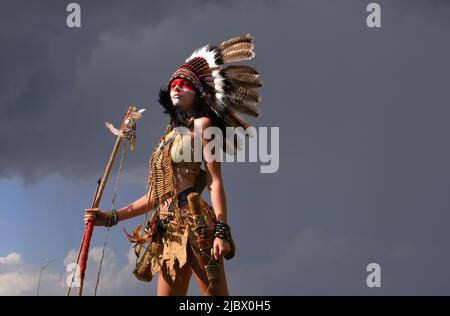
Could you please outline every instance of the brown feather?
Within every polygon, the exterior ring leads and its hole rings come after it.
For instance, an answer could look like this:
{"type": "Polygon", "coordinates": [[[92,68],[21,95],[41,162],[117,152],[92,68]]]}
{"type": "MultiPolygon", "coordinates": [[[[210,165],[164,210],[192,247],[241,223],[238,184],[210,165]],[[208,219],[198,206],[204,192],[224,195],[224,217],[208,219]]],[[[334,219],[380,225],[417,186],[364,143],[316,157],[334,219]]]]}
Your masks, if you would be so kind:
{"type": "Polygon", "coordinates": [[[229,108],[229,112],[228,117],[229,123],[231,123],[231,125],[236,127],[239,126],[244,127],[242,128],[246,129],[251,126],[250,125],[238,112],[231,108],[229,108]]]}
{"type": "Polygon", "coordinates": [[[246,35],[237,36],[225,41],[224,41],[217,46],[221,49],[224,49],[229,46],[242,42],[252,42],[253,38],[250,34],[246,34],[246,35]]]}
{"type": "Polygon", "coordinates": [[[237,73],[249,73],[257,75],[260,73],[254,68],[246,65],[230,65],[223,69],[224,72],[228,74],[237,73]]]}
{"type": "Polygon", "coordinates": [[[227,102],[227,104],[235,109],[240,112],[250,115],[254,117],[258,117],[260,114],[260,110],[256,105],[252,103],[244,102],[241,100],[236,99],[232,99],[227,102]]]}
{"type": "Polygon", "coordinates": [[[243,42],[245,43],[238,43],[227,47],[221,50],[222,54],[223,55],[224,55],[234,50],[242,50],[240,49],[249,50],[253,50],[255,46],[251,43],[243,42]]]}
{"type": "Polygon", "coordinates": [[[224,64],[232,62],[244,60],[248,60],[252,59],[255,55],[255,53],[254,52],[250,50],[246,50],[242,49],[243,50],[234,50],[222,55],[223,62],[224,64]]]}
{"type": "Polygon", "coordinates": [[[254,74],[248,73],[235,73],[227,75],[227,77],[230,81],[238,83],[240,85],[247,87],[257,88],[258,87],[262,87],[263,85],[262,81],[257,77],[259,76],[254,74]]]}
{"type": "Polygon", "coordinates": [[[247,88],[239,86],[237,87],[233,87],[230,93],[233,98],[239,99],[243,101],[244,102],[250,102],[257,103],[261,101],[261,96],[254,90],[250,88],[247,88]]]}

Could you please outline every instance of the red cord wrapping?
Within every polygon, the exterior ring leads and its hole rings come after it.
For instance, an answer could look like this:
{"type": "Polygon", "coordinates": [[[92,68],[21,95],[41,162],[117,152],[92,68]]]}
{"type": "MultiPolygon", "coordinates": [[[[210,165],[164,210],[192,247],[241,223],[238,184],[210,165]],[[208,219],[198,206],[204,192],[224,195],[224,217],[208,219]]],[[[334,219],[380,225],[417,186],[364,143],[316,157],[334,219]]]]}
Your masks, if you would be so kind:
{"type": "Polygon", "coordinates": [[[81,252],[79,264],[80,272],[80,277],[83,281],[85,274],[87,264],[89,248],[94,226],[94,223],[95,222],[91,221],[87,223],[83,238],[83,242],[81,252]]]}

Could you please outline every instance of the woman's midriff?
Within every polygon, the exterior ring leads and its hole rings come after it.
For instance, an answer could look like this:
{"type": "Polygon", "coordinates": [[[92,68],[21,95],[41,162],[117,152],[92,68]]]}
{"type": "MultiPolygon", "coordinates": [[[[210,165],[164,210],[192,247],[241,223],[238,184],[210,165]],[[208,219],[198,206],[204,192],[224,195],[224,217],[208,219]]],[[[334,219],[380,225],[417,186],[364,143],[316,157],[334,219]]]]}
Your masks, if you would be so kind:
{"type": "MultiPolygon", "coordinates": [[[[180,175],[180,177],[175,177],[175,183],[177,190],[177,192],[181,192],[186,189],[191,187],[194,186],[194,182],[186,177],[180,175]]],[[[173,198],[169,197],[166,202],[159,205],[160,213],[160,218],[163,219],[167,217],[167,213],[171,210],[172,199],[173,198]]],[[[183,206],[185,207],[180,208],[180,211],[184,211],[188,212],[188,205],[183,206]]]]}

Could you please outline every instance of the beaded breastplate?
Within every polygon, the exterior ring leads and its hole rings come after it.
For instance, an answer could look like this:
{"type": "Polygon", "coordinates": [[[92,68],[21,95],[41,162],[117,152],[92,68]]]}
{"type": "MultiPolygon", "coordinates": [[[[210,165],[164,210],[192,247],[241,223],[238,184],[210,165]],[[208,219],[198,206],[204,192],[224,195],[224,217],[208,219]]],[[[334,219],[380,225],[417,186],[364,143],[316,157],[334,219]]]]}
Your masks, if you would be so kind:
{"type": "Polygon", "coordinates": [[[193,182],[197,192],[201,194],[206,184],[206,176],[205,172],[201,167],[201,162],[194,162],[193,157],[191,162],[186,161],[174,162],[175,155],[182,154],[181,150],[186,150],[186,141],[191,141],[189,137],[184,136],[185,140],[184,143],[182,135],[171,132],[161,138],[161,141],[153,152],[149,162],[149,170],[148,185],[153,191],[154,201],[154,205],[160,205],[170,200],[177,202],[177,191],[175,181],[175,176],[183,176],[193,182]]]}
{"type": "Polygon", "coordinates": [[[149,161],[149,173],[148,184],[153,192],[154,200],[154,204],[157,205],[161,204],[171,198],[176,198],[177,193],[174,182],[174,178],[172,166],[172,161],[170,153],[171,148],[174,138],[174,134],[166,140],[165,136],[161,138],[161,141],[155,149],[149,161]]]}

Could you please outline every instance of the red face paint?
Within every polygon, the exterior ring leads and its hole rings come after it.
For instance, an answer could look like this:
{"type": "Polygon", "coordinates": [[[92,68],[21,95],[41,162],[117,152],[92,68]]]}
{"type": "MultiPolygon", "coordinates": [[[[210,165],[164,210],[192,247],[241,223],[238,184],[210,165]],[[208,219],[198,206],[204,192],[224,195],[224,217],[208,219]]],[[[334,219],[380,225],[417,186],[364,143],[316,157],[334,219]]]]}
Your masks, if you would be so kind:
{"type": "Polygon", "coordinates": [[[170,89],[171,91],[175,89],[176,86],[180,87],[182,89],[195,91],[196,89],[194,85],[189,81],[185,79],[181,78],[177,78],[172,81],[170,85],[170,89]]]}

